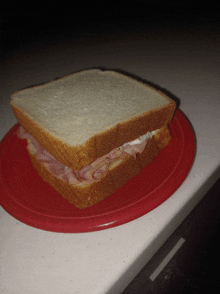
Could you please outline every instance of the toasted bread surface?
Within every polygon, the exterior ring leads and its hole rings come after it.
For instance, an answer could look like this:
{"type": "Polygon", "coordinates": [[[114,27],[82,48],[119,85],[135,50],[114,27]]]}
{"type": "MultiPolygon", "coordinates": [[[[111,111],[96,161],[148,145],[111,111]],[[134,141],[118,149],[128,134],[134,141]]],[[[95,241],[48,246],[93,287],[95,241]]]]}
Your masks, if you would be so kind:
{"type": "Polygon", "coordinates": [[[108,153],[113,149],[133,140],[146,133],[160,128],[164,125],[169,124],[173,116],[176,107],[175,102],[164,94],[146,85],[127,76],[112,71],[90,70],[86,70],[46,84],[17,92],[12,96],[11,105],[17,119],[20,124],[49,152],[59,161],[72,169],[79,170],[90,164],[96,159],[108,153]]]}
{"type": "Polygon", "coordinates": [[[66,199],[76,207],[82,209],[96,204],[110,195],[114,193],[114,191],[122,187],[131,179],[138,174],[141,170],[143,168],[150,164],[163,148],[167,146],[171,138],[170,132],[167,126],[163,126],[151,139],[148,139],[148,142],[143,153],[137,155],[136,159],[129,155],[119,163],[113,167],[101,181],[83,185],[71,185],[54,176],[50,173],[42,162],[37,161],[34,153],[28,148],[29,155],[33,165],[39,175],[66,199]]]}

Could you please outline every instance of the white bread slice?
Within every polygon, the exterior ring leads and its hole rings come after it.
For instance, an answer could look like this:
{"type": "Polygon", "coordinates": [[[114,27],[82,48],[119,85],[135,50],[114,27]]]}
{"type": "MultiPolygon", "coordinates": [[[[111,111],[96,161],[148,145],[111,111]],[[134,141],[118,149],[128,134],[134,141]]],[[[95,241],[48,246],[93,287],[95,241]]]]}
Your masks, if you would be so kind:
{"type": "Polygon", "coordinates": [[[59,161],[65,165],[75,170],[80,170],[91,163],[96,159],[108,153],[113,149],[133,140],[146,133],[160,128],[165,125],[169,124],[173,116],[176,106],[174,101],[164,94],[147,85],[127,76],[114,71],[104,71],[96,69],[92,69],[79,72],[45,84],[20,91],[12,95],[11,106],[19,123],[49,152],[59,161]]]}
{"type": "Polygon", "coordinates": [[[164,126],[153,135],[153,137],[149,139],[143,153],[137,155],[135,160],[131,155],[129,155],[119,163],[119,162],[111,168],[107,174],[101,181],[83,185],[75,184],[77,185],[71,185],[52,175],[47,169],[44,163],[37,161],[34,153],[28,144],[27,149],[32,162],[32,164],[37,171],[39,175],[66,199],[76,207],[82,209],[96,204],[110,195],[114,193],[115,190],[123,186],[131,179],[139,173],[141,169],[150,164],[153,160],[165,146],[167,146],[171,138],[170,132],[167,126],[164,126]]]}

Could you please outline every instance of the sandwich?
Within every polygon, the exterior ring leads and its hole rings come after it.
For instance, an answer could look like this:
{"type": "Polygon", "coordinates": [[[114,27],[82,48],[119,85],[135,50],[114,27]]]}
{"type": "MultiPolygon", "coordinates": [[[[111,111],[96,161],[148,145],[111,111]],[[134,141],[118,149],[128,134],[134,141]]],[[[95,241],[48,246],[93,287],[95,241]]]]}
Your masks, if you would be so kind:
{"type": "Polygon", "coordinates": [[[134,78],[118,72],[110,70],[88,69],[54,80],[42,85],[29,88],[14,93],[11,98],[11,106],[20,126],[18,132],[19,138],[27,140],[27,150],[33,166],[42,178],[72,204],[78,208],[83,209],[96,204],[110,195],[123,186],[154,160],[161,150],[166,147],[171,139],[169,124],[173,118],[176,107],[175,102],[162,92],[134,78]]]}

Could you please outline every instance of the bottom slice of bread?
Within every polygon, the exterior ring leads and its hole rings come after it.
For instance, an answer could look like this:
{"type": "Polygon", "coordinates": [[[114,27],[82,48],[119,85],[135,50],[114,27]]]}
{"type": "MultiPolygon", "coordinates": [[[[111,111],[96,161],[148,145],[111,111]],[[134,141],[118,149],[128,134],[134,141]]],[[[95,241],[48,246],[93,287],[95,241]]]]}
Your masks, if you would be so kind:
{"type": "Polygon", "coordinates": [[[164,126],[149,140],[144,150],[141,154],[137,154],[136,159],[129,155],[111,168],[105,177],[101,179],[101,181],[83,185],[75,184],[77,185],[71,185],[56,177],[49,172],[43,163],[36,160],[35,156],[27,146],[27,148],[32,164],[44,181],[50,184],[55,190],[76,207],[82,209],[96,204],[107,197],[126,184],[131,179],[139,173],[141,169],[150,164],[163,148],[167,146],[171,138],[170,132],[168,126],[164,126]]]}

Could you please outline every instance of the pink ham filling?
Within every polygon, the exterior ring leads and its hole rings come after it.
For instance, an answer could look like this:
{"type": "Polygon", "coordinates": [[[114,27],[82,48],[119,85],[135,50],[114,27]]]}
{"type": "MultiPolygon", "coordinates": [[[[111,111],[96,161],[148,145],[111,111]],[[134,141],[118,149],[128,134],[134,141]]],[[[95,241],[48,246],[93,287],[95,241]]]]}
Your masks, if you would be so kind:
{"type": "Polygon", "coordinates": [[[101,180],[107,173],[111,165],[116,163],[129,155],[133,156],[136,160],[136,153],[142,153],[147,143],[147,139],[143,142],[139,144],[134,144],[132,145],[126,144],[119,148],[115,148],[109,153],[97,159],[91,164],[85,167],[81,170],[73,170],[67,166],[64,165],[58,161],[48,152],[28,133],[21,126],[18,131],[18,137],[22,139],[27,139],[28,143],[34,147],[36,159],[44,164],[50,173],[66,182],[70,184],[83,184],[96,182],[101,180]]]}

